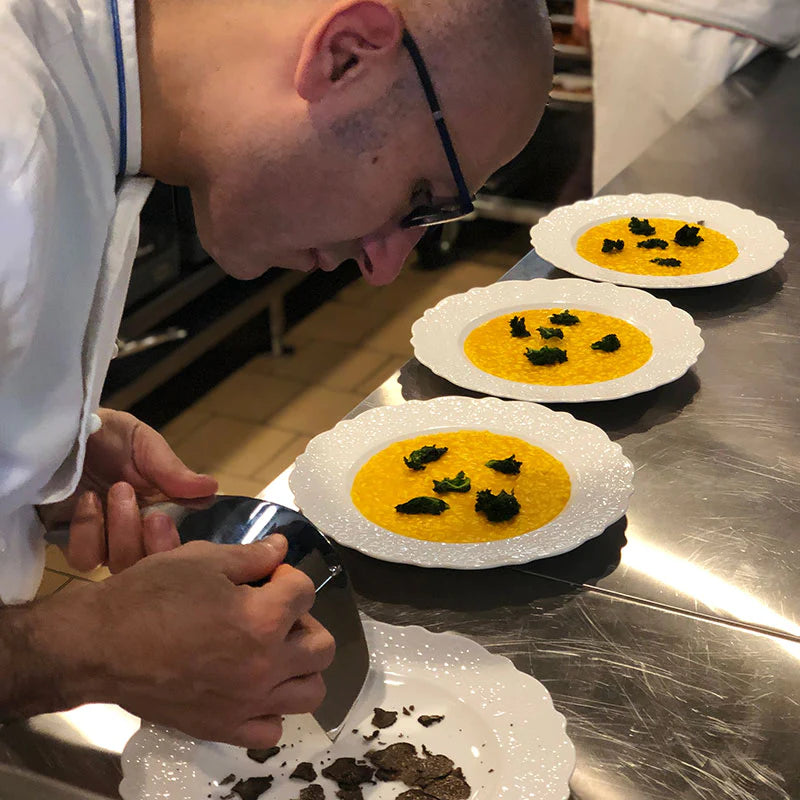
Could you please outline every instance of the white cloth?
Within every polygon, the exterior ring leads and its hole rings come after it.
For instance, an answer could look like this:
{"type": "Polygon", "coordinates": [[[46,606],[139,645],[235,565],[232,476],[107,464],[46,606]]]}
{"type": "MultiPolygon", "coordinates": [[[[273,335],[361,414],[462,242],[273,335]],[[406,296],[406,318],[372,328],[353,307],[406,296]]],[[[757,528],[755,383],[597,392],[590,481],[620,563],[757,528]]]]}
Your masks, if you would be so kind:
{"type": "MultiPolygon", "coordinates": [[[[154,182],[131,176],[115,189],[119,144],[117,72],[109,7],[105,0],[0,0],[0,364],[0,599],[7,604],[32,598],[41,579],[44,557],[43,533],[33,506],[67,498],[76,488],[94,412],[113,350],[138,239],[138,215],[154,182]]],[[[119,0],[127,95],[128,175],[139,172],[141,153],[141,118],[133,0],[119,0]]]]}
{"type": "Polygon", "coordinates": [[[591,0],[595,131],[593,189],[598,191],[653,144],[707,94],[769,45],[790,48],[800,42],[800,0],[591,0]]]}

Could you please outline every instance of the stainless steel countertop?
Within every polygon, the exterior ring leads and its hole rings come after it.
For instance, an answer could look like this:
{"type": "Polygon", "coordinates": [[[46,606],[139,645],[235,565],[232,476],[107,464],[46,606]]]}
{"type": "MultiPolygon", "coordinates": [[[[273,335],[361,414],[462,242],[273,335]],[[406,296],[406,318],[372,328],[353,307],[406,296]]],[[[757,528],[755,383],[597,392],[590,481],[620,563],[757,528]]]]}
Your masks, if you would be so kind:
{"type": "MultiPolygon", "coordinates": [[[[800,64],[768,54],[731,79],[607,189],[611,191],[673,191],[727,199],[773,217],[795,246],[774,271],[727,287],[662,294],[692,313],[700,323],[708,347],[696,369],[674,384],[629,400],[563,408],[608,430],[637,466],[636,493],[627,518],[571,554],[531,564],[529,575],[514,567],[477,573],[422,569],[381,562],[348,550],[344,555],[365,613],[392,624],[420,624],[434,631],[457,630],[510,659],[547,685],[577,747],[579,761],[572,783],[572,800],[672,800],[679,798],[747,800],[797,800],[800,796],[800,669],[800,570],[794,538],[799,506],[797,440],[799,387],[794,321],[798,316],[797,249],[800,233],[797,133],[800,129],[800,64]],[[765,634],[753,626],[773,627],[779,635],[765,634]]],[[[105,706],[81,718],[53,714],[0,730],[0,759],[116,798],[120,748],[136,720],[105,706]]],[[[460,391],[412,361],[353,411],[460,391]]],[[[513,278],[560,274],[531,253],[505,277],[513,278]]],[[[288,500],[285,474],[263,493],[277,501],[288,500]]]]}

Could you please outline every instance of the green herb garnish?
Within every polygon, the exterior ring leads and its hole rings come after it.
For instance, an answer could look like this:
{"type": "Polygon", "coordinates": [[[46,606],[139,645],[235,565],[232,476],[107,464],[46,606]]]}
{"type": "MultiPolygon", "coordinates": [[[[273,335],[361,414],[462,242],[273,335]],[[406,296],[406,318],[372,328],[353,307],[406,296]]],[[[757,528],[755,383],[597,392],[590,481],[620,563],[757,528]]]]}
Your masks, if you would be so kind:
{"type": "Polygon", "coordinates": [[[624,241],[620,239],[614,240],[606,238],[603,243],[602,248],[602,253],[612,253],[622,251],[624,247],[624,241]]]}
{"type": "Polygon", "coordinates": [[[515,338],[527,338],[531,336],[530,332],[527,330],[524,317],[515,316],[510,320],[511,336],[515,338]]]}
{"type": "Polygon", "coordinates": [[[535,349],[527,348],[525,355],[534,366],[552,365],[565,362],[568,360],[566,351],[559,348],[545,346],[537,350],[535,349]]]}
{"type": "Polygon", "coordinates": [[[514,495],[513,490],[510,494],[503,490],[495,496],[489,489],[477,492],[475,508],[476,512],[481,512],[485,514],[489,522],[501,522],[510,520],[518,514],[520,510],[520,505],[514,495]]]}
{"type": "Polygon", "coordinates": [[[661,266],[670,267],[677,267],[681,266],[682,262],[678,259],[672,258],[655,258],[650,260],[651,262],[661,266]]]}
{"type": "Polygon", "coordinates": [[[636,235],[651,236],[656,233],[656,229],[649,223],[649,219],[640,219],[636,217],[631,217],[628,227],[632,234],[636,235]]]}
{"type": "Polygon", "coordinates": [[[424,470],[426,464],[434,462],[438,460],[448,451],[448,447],[439,448],[432,446],[425,446],[412,452],[409,457],[404,457],[404,461],[407,467],[415,471],[424,470]]]}
{"type": "Polygon", "coordinates": [[[570,313],[568,309],[563,310],[565,311],[550,316],[549,321],[554,324],[557,325],[571,326],[580,323],[580,319],[576,316],[570,313]]]}
{"type": "Polygon", "coordinates": [[[484,465],[498,472],[509,475],[516,475],[520,473],[520,469],[522,465],[521,461],[515,460],[515,456],[513,453],[510,457],[500,460],[490,460],[484,465]]]}
{"type": "Polygon", "coordinates": [[[454,478],[445,478],[440,481],[436,480],[433,481],[433,489],[437,494],[441,494],[450,492],[463,493],[470,491],[471,487],[471,482],[469,478],[465,476],[464,472],[460,471],[454,478]]]}
{"type": "Polygon", "coordinates": [[[655,238],[651,238],[637,243],[637,247],[642,248],[649,249],[653,249],[657,248],[662,250],[668,248],[668,243],[666,240],[655,238]]]}
{"type": "Polygon", "coordinates": [[[542,338],[546,340],[553,338],[563,339],[563,331],[559,328],[538,327],[537,330],[542,338]]]}
{"type": "Polygon", "coordinates": [[[675,243],[683,247],[695,247],[705,240],[698,235],[700,228],[686,224],[676,232],[674,239],[675,243]]]}
{"type": "Polygon", "coordinates": [[[591,349],[606,352],[613,352],[619,349],[621,345],[619,338],[614,333],[605,336],[600,340],[591,344],[591,349]]]}
{"type": "Polygon", "coordinates": [[[449,504],[438,498],[424,496],[420,496],[412,499],[404,503],[395,506],[395,510],[400,513],[411,515],[420,515],[424,514],[433,515],[439,515],[450,508],[449,504]]]}

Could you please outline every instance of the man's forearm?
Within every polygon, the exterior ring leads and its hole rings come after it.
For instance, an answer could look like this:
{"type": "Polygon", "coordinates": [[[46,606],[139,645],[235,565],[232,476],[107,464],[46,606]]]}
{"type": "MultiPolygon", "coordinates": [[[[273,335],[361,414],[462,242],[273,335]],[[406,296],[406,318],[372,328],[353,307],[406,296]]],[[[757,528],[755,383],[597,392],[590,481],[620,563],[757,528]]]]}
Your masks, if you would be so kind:
{"type": "Polygon", "coordinates": [[[97,671],[93,658],[89,656],[91,643],[86,636],[86,628],[70,612],[74,610],[74,603],[64,603],[65,596],[18,606],[0,607],[0,721],[5,722],[38,714],[67,709],[93,698],[92,687],[96,685],[97,671]]]}

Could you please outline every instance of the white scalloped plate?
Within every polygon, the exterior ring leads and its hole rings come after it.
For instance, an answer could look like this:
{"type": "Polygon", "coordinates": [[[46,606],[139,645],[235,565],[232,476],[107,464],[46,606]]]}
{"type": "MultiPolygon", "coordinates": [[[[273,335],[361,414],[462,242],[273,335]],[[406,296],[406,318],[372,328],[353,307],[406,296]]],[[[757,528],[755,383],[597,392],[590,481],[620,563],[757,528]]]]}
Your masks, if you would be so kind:
{"type": "Polygon", "coordinates": [[[620,398],[647,391],[679,378],[695,363],[704,346],[700,331],[689,314],[641,290],[570,278],[551,280],[503,281],[446,298],[413,324],[411,340],[416,358],[434,372],[457,385],[490,395],[528,401],[555,403],[600,401],[620,398]],[[528,309],[561,307],[599,312],[625,320],[649,336],[653,347],[653,355],[642,367],[622,377],[591,384],[560,386],[522,383],[494,376],[478,368],[464,353],[464,342],[473,329],[496,317],[528,309]]]}
{"type": "Polygon", "coordinates": [[[625,514],[632,491],[633,465],[599,427],[535,404],[487,398],[442,397],[369,410],[314,438],[297,461],[288,482],[300,509],[319,529],[341,544],[382,560],[434,568],[483,569],[528,562],[566,552],[595,537],[625,514]],[[414,539],[388,531],[363,517],[351,500],[352,481],[363,464],[391,443],[421,435],[471,429],[518,437],[545,450],[563,462],[572,482],[570,499],[560,515],[536,530],[505,540],[466,544],[434,542],[414,539]]]}
{"type": "Polygon", "coordinates": [[[782,231],[769,219],[727,202],[670,194],[631,194],[602,196],[555,209],[531,228],[531,243],[539,256],[563,270],[584,278],[643,288],[689,288],[722,285],[770,270],[784,255],[789,245],[782,231]],[[632,274],[603,268],[577,255],[576,244],[581,235],[596,224],[633,215],[640,217],[654,217],[704,221],[705,225],[731,238],[739,250],[739,256],[728,266],[705,273],[677,276],[652,276],[632,274]]]}
{"type": "MultiPolygon", "coordinates": [[[[229,791],[218,783],[231,772],[240,778],[272,774],[276,779],[264,800],[291,800],[305,784],[287,777],[299,761],[311,761],[319,773],[321,758],[360,757],[371,747],[361,736],[374,730],[369,724],[375,707],[399,710],[404,706],[415,705],[414,716],[399,715],[397,723],[381,733],[380,742],[408,741],[451,757],[463,770],[473,790],[470,800],[565,800],[569,795],[569,780],[575,765],[575,749],[567,736],[565,718],[555,710],[546,688],[531,676],[518,671],[508,659],[492,654],[471,640],[455,634],[434,634],[421,627],[397,627],[362,618],[371,655],[371,670],[365,688],[336,744],[331,744],[310,716],[287,717],[284,724],[283,752],[260,767],[239,748],[191,739],[171,730],[145,724],[130,740],[122,755],[123,779],[119,789],[122,800],[218,800],[229,791]],[[444,721],[425,729],[415,720],[418,714],[444,714],[444,721]]],[[[406,787],[394,782],[362,787],[365,800],[392,800],[406,787]]],[[[327,798],[334,798],[335,784],[319,776],[327,798]]]]}

